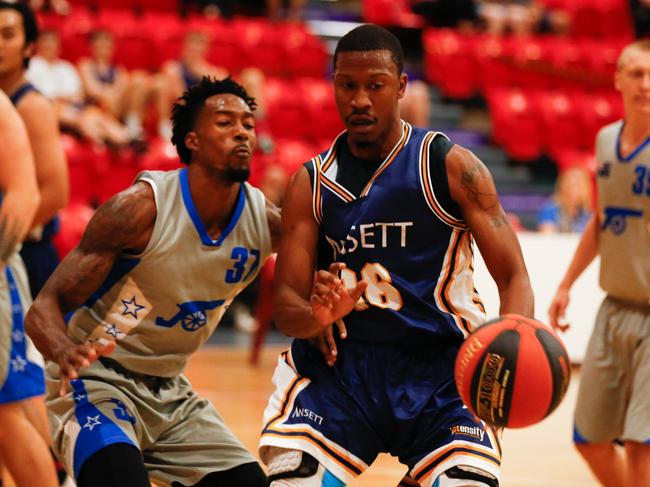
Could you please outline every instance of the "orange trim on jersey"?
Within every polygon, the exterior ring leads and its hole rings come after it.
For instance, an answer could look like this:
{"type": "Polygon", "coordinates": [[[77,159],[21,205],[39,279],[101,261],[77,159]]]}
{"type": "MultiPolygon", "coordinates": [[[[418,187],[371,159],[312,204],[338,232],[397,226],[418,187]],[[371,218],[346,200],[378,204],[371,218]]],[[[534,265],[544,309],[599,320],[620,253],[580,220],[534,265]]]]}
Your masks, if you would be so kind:
{"type": "Polygon", "coordinates": [[[316,156],[316,157],[312,159],[312,162],[314,170],[314,182],[313,209],[314,215],[319,225],[322,221],[322,206],[321,190],[320,186],[321,186],[320,160],[320,156],[316,156]]]}
{"type": "Polygon", "coordinates": [[[341,186],[332,181],[326,176],[323,175],[322,179],[322,183],[329,189],[342,199],[348,202],[354,201],[355,198],[349,193],[343,190],[341,186]]]}
{"type": "Polygon", "coordinates": [[[458,314],[449,297],[449,289],[454,271],[457,267],[461,252],[461,244],[465,236],[469,235],[469,231],[463,231],[455,229],[452,234],[452,242],[449,247],[451,250],[447,267],[443,276],[439,282],[440,285],[436,286],[437,299],[444,311],[451,315],[458,327],[462,331],[464,335],[471,333],[471,328],[467,320],[458,314]],[[455,259],[451,261],[452,256],[455,259]]]}
{"type": "Polygon", "coordinates": [[[436,135],[434,132],[428,132],[421,146],[420,161],[420,174],[422,182],[423,190],[427,204],[437,217],[444,223],[455,228],[466,229],[467,227],[466,223],[461,220],[454,217],[447,213],[441,205],[437,201],[429,173],[429,148],[436,135]]]}
{"type": "Polygon", "coordinates": [[[402,120],[402,135],[396,145],[389,154],[387,158],[376,171],[373,176],[360,194],[360,198],[366,196],[372,185],[377,178],[395,159],[398,154],[405,146],[408,143],[412,130],[411,126],[402,120]]]}
{"type": "Polygon", "coordinates": [[[367,467],[351,459],[346,452],[340,450],[339,446],[331,442],[331,440],[325,441],[322,439],[315,437],[309,430],[301,429],[296,429],[278,428],[277,426],[274,428],[280,432],[283,430],[294,434],[288,436],[277,433],[266,431],[263,432],[261,436],[270,436],[284,439],[297,437],[305,440],[309,442],[317,448],[326,456],[342,468],[352,476],[355,477],[367,469],[367,467]],[[348,462],[358,469],[358,471],[353,470],[342,462],[336,457],[332,455],[319,444],[319,441],[325,443],[325,444],[348,462]]]}
{"type": "Polygon", "coordinates": [[[322,172],[325,173],[330,167],[336,158],[336,147],[338,140],[342,134],[339,134],[335,139],[330,148],[330,150],[322,164],[322,172]]]}
{"type": "Polygon", "coordinates": [[[498,452],[500,458],[502,455],[502,448],[499,436],[500,436],[499,432],[492,426],[486,423],[485,424],[485,430],[493,444],[497,448],[495,448],[498,452]]]}
{"type": "Polygon", "coordinates": [[[284,416],[292,409],[288,407],[288,404],[293,402],[295,398],[299,391],[301,383],[310,381],[306,377],[297,376],[290,384],[287,388],[282,399],[281,404],[280,411],[270,420],[267,423],[263,428],[264,430],[270,427],[276,422],[283,420],[284,416]]]}
{"type": "Polygon", "coordinates": [[[419,481],[423,478],[427,477],[434,470],[437,464],[448,461],[458,456],[472,456],[484,461],[489,462],[500,468],[501,461],[500,457],[485,449],[476,448],[469,444],[461,444],[453,443],[433,456],[421,466],[411,472],[411,476],[419,481]],[[453,453],[441,461],[440,458],[455,450],[464,450],[453,453]]]}

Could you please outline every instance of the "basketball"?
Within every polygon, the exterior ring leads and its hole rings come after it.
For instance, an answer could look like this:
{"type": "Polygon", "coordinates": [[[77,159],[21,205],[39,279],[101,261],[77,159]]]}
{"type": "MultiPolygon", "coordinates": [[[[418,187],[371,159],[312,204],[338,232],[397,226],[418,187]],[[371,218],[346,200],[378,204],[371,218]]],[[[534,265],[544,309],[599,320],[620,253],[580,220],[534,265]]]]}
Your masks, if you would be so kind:
{"type": "Polygon", "coordinates": [[[570,363],[567,351],[559,338],[551,328],[536,320],[513,314],[509,314],[488,322],[475,330],[465,341],[459,351],[455,366],[455,378],[458,391],[464,403],[475,416],[494,426],[501,427],[520,428],[535,424],[545,418],[559,405],[567,390],[570,378],[570,363]]]}

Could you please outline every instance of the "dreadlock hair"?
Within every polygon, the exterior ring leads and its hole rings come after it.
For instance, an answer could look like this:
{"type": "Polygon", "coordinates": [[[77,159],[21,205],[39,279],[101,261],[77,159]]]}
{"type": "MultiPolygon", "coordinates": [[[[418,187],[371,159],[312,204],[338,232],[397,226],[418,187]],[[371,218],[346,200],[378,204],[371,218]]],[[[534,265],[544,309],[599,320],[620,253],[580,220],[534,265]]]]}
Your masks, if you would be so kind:
{"type": "MultiPolygon", "coordinates": [[[[21,15],[25,40],[25,47],[35,43],[39,34],[38,26],[34,12],[25,2],[18,2],[0,1],[0,10],[13,10],[17,12],[21,15]]],[[[24,68],[27,69],[29,64],[30,58],[25,56],[23,63],[24,68]]]]}
{"type": "Polygon", "coordinates": [[[230,77],[220,80],[205,75],[200,82],[186,90],[173,106],[171,119],[173,128],[171,142],[175,147],[182,162],[188,165],[191,161],[191,151],[185,146],[185,136],[193,130],[198,116],[203,107],[206,100],[212,96],[222,94],[232,94],[243,99],[253,112],[257,106],[254,98],[249,96],[245,88],[236,82],[230,77]]]}
{"type": "Polygon", "coordinates": [[[362,52],[369,51],[386,50],[390,51],[392,60],[396,64],[399,76],[403,70],[404,55],[402,47],[396,36],[384,28],[373,24],[364,24],[350,31],[340,39],[336,47],[333,60],[334,68],[336,68],[337,55],[342,52],[362,52]]]}

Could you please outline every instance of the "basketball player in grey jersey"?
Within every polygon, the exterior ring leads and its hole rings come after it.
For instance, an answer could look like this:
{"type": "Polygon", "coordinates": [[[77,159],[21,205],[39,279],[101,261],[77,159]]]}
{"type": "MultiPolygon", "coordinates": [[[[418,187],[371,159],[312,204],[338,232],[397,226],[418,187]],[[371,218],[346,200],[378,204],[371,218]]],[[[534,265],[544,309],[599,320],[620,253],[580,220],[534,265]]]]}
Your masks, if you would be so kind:
{"type": "Polygon", "coordinates": [[[569,301],[569,291],[573,283],[596,256],[600,255],[600,284],[607,295],[599,311],[583,365],[575,417],[574,440],[577,448],[601,483],[606,486],[650,486],[650,337],[650,40],[634,42],[624,49],[619,59],[615,83],[622,96],[625,113],[625,119],[604,127],[597,136],[596,145],[598,196],[598,209],[587,225],[572,261],[549,309],[552,326],[565,331],[568,325],[560,323],[569,301]],[[623,448],[613,441],[623,442],[623,448]]]}
{"type": "Polygon", "coordinates": [[[79,246],[69,254],[38,296],[27,317],[26,328],[47,360],[47,403],[56,453],[81,487],[149,486],[149,475],[158,485],[185,486],[266,486],[266,477],[257,462],[225,425],[214,407],[194,393],[182,372],[189,355],[208,339],[229,303],[254,278],[279,236],[279,211],[258,190],[244,182],[248,176],[255,139],[254,100],[233,80],[215,81],[207,77],[183,94],[173,108],[173,142],[187,168],[169,172],[145,172],[138,176],[135,184],[99,208],[88,226],[79,246]]]}

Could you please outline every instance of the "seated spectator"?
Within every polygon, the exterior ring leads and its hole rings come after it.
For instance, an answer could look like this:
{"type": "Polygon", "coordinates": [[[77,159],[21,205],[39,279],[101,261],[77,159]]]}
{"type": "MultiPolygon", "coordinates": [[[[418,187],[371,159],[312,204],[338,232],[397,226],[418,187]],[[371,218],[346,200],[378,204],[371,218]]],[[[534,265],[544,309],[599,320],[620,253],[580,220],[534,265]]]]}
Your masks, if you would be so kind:
{"type": "Polygon", "coordinates": [[[70,12],[70,3],[66,0],[31,0],[27,2],[34,11],[41,10],[46,11],[50,11],[60,15],[68,15],[70,12]]]}
{"type": "MultiPolygon", "coordinates": [[[[161,71],[162,81],[158,83],[161,87],[158,106],[160,124],[159,131],[161,138],[167,140],[171,139],[171,126],[169,122],[171,107],[178,97],[188,88],[199,81],[202,76],[211,76],[221,80],[230,75],[227,69],[210,63],[206,57],[210,44],[210,40],[207,34],[201,31],[189,31],[185,37],[179,60],[171,60],[163,64],[161,71]]],[[[265,116],[265,108],[263,92],[264,75],[258,68],[245,68],[236,78],[257,101],[256,119],[260,122],[265,116]]]]}
{"type": "Polygon", "coordinates": [[[300,21],[303,16],[303,12],[305,4],[305,0],[267,0],[267,13],[270,18],[276,20],[284,18],[285,19],[295,21],[300,21]],[[282,8],[286,6],[286,9],[282,8]]]}
{"type": "Polygon", "coordinates": [[[591,179],[587,171],[580,167],[573,167],[563,171],[559,176],[556,182],[556,190],[550,201],[542,207],[538,215],[538,230],[543,233],[564,232],[581,232],[589,219],[593,206],[591,179]]]}
{"type": "Polygon", "coordinates": [[[95,106],[86,103],[80,77],[75,67],[70,63],[60,58],[60,40],[57,31],[49,30],[41,33],[38,40],[37,55],[32,58],[27,74],[28,80],[42,93],[54,102],[60,122],[63,128],[72,130],[89,139],[94,143],[99,145],[108,144],[114,146],[123,146],[130,143],[132,139],[126,127],[119,122],[113,115],[95,106]]]}
{"type": "Polygon", "coordinates": [[[404,98],[400,102],[400,112],[402,119],[416,126],[425,128],[429,126],[430,110],[430,104],[431,104],[428,85],[423,80],[409,80],[407,86],[404,98]]]}
{"type": "Polygon", "coordinates": [[[430,26],[437,27],[441,27],[458,28],[464,31],[473,30],[475,24],[478,19],[476,0],[411,0],[411,8],[415,14],[422,15],[430,26]]]}
{"type": "Polygon", "coordinates": [[[645,38],[650,36],[650,0],[629,0],[630,7],[635,31],[636,38],[645,38]]]}
{"type": "Polygon", "coordinates": [[[481,0],[479,7],[479,15],[485,23],[488,33],[499,35],[510,33],[517,35],[529,35],[538,31],[550,31],[558,33],[567,33],[570,19],[566,12],[559,10],[548,10],[534,0],[481,0]]]}
{"type": "Polygon", "coordinates": [[[127,72],[124,68],[113,63],[113,57],[115,48],[113,34],[105,30],[95,30],[90,35],[90,43],[91,57],[80,60],[79,65],[79,71],[87,101],[98,106],[126,124],[132,139],[139,139],[143,137],[142,122],[147,103],[151,100],[155,88],[152,80],[146,73],[139,71],[127,72]]]}

